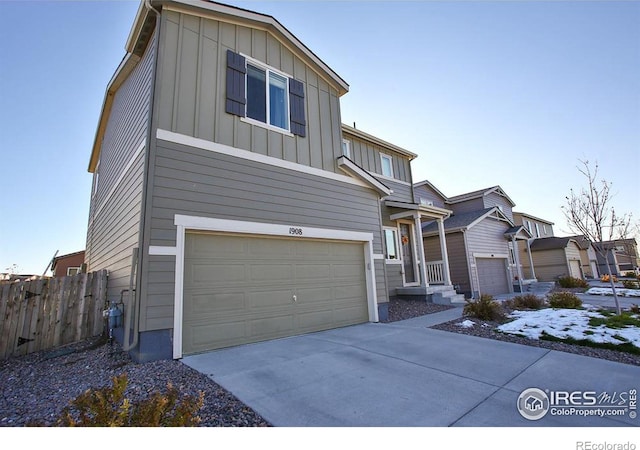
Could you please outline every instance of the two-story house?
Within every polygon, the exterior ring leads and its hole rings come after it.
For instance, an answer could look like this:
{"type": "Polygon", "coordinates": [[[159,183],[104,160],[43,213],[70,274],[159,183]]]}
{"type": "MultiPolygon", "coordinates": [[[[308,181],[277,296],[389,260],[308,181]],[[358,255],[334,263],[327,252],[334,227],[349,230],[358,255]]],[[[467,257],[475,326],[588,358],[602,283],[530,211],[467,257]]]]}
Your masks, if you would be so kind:
{"type": "Polygon", "coordinates": [[[135,359],[179,358],[197,352],[370,321],[375,322],[386,316],[389,296],[404,286],[426,289],[428,284],[420,239],[420,220],[444,221],[450,211],[414,202],[410,162],[417,155],[340,123],[340,97],[348,92],[349,84],[272,16],[205,0],[155,0],[141,2],[126,47],[126,55],[108,85],[88,169],[94,174],[87,238],[86,259],[88,270],[109,269],[108,300],[124,310],[124,327],[114,333],[135,359]]]}
{"type": "Polygon", "coordinates": [[[415,195],[419,203],[450,209],[453,214],[444,221],[447,252],[441,250],[441,239],[438,235],[438,224],[432,221],[423,221],[422,227],[424,250],[427,263],[441,263],[443,256],[447,256],[453,284],[468,298],[477,298],[483,294],[498,295],[523,290],[524,280],[519,248],[530,238],[530,234],[523,226],[515,224],[512,209],[515,204],[499,185],[452,197],[448,197],[427,180],[414,184],[415,195]]]}

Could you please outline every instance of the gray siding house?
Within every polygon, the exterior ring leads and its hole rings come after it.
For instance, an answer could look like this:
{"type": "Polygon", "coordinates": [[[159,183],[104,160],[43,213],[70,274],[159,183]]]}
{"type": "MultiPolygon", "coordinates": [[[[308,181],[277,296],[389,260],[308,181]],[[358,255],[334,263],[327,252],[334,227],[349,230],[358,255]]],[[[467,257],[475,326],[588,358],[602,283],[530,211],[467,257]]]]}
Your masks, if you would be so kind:
{"type": "MultiPolygon", "coordinates": [[[[483,294],[497,295],[523,290],[524,279],[519,254],[520,242],[527,241],[530,235],[523,227],[514,224],[512,210],[514,203],[499,186],[484,189],[448,198],[427,181],[414,184],[415,196],[423,203],[443,206],[452,210],[452,215],[444,221],[447,253],[452,282],[467,298],[477,298],[483,294]]],[[[444,254],[440,249],[440,238],[437,224],[432,221],[424,221],[422,225],[423,240],[427,265],[440,263],[444,254]]]]}
{"type": "Polygon", "coordinates": [[[417,155],[340,123],[340,97],[349,91],[347,83],[273,17],[205,0],[156,0],[141,3],[126,45],[126,55],[108,85],[88,169],[94,174],[86,250],[88,270],[109,269],[108,300],[124,310],[124,327],[114,331],[126,350],[138,361],[182,356],[214,349],[382,319],[387,315],[389,297],[403,288],[429,290],[420,236],[420,220],[444,221],[450,211],[414,202],[410,162],[417,155]]]}

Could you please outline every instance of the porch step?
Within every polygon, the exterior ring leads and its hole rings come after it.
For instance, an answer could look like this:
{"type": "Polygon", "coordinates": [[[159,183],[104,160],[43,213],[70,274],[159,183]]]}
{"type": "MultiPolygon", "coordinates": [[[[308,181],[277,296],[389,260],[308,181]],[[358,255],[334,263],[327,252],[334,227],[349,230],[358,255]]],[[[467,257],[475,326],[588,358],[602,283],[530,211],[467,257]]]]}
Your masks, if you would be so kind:
{"type": "Polygon", "coordinates": [[[458,294],[454,289],[450,288],[449,290],[445,291],[436,292],[431,295],[431,301],[435,304],[446,305],[461,306],[465,306],[465,298],[463,294],[458,294]]]}

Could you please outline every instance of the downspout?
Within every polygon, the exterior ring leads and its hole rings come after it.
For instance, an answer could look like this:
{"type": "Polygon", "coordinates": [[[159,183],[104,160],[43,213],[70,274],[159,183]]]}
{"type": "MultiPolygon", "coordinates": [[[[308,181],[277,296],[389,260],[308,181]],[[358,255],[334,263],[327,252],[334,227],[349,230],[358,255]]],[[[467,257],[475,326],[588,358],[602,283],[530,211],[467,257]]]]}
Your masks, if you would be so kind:
{"type": "MultiPolygon", "coordinates": [[[[471,291],[471,298],[475,298],[474,293],[474,289],[473,278],[472,274],[471,261],[469,257],[468,248],[468,244],[467,240],[466,229],[461,230],[463,237],[464,248],[465,256],[465,260],[467,261],[467,265],[469,280],[469,284],[471,291]]],[[[475,258],[473,261],[475,262],[475,258]]],[[[479,293],[479,288],[478,291],[479,293]]]]}
{"type": "MultiPolygon", "coordinates": [[[[135,320],[133,323],[133,341],[129,344],[130,334],[131,310],[127,316],[128,318],[125,325],[125,337],[123,340],[123,351],[129,351],[137,347],[139,342],[140,307],[139,295],[141,283],[141,275],[139,270],[140,262],[140,248],[134,248],[132,256],[132,263],[129,286],[129,290],[131,309],[135,308],[135,320]],[[134,288],[134,279],[136,280],[135,284],[137,288],[134,288]]],[[[161,16],[160,12],[151,6],[150,0],[144,0],[144,6],[156,15],[156,39],[155,68],[154,73],[157,72],[158,51],[160,39],[159,35],[161,20],[161,16]]],[[[149,127],[149,136],[147,139],[147,153],[145,165],[148,165],[150,142],[153,104],[153,100],[155,88],[155,77],[154,75],[151,88],[149,127]]],[[[143,194],[141,212],[140,235],[144,256],[144,219],[146,210],[145,193],[145,189],[143,189],[143,194]]],[[[149,168],[145,168],[145,173],[149,168]]]]}

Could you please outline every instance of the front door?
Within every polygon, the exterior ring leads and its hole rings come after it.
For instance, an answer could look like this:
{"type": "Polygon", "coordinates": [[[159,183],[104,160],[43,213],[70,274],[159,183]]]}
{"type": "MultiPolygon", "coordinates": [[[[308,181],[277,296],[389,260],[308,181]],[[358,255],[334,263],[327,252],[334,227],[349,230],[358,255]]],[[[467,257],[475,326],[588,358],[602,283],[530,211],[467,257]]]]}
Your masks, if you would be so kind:
{"type": "Polygon", "coordinates": [[[415,259],[415,252],[413,230],[413,225],[406,223],[400,223],[400,237],[402,254],[403,268],[404,284],[406,285],[419,284],[415,259]]]}

